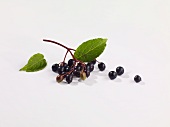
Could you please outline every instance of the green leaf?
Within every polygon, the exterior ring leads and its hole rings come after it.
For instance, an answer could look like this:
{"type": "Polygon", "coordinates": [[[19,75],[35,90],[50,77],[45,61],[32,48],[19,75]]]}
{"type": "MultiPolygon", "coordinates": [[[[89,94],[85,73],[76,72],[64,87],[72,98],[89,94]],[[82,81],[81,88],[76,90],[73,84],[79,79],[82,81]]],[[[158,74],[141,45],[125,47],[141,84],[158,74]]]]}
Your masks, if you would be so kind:
{"type": "Polygon", "coordinates": [[[100,38],[96,38],[96,39],[89,40],[81,44],[76,50],[74,54],[75,58],[83,62],[89,62],[95,59],[100,56],[102,52],[103,52],[106,46],[107,39],[100,38]]]}
{"type": "Polygon", "coordinates": [[[39,53],[35,54],[30,58],[28,62],[24,67],[19,70],[19,71],[34,72],[39,71],[45,68],[47,64],[46,60],[44,59],[44,55],[43,55],[39,53]]]}

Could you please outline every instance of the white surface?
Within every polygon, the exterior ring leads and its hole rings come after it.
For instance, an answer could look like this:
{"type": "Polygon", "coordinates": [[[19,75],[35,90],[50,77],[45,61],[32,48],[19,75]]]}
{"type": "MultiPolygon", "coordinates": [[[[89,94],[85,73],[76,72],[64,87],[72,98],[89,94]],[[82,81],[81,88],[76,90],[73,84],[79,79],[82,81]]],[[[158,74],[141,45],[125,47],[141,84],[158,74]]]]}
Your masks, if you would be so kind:
{"type": "Polygon", "coordinates": [[[170,127],[170,81],[169,77],[170,73],[170,7],[170,0],[86,0],[82,1],[76,0],[71,1],[67,0],[39,1],[41,0],[17,1],[8,2],[5,0],[0,0],[0,34],[1,38],[0,43],[0,127],[170,127]],[[108,38],[107,48],[98,60],[103,61],[107,64],[107,70],[101,73],[96,70],[86,82],[75,82],[70,85],[60,85],[55,82],[55,78],[56,74],[52,73],[50,68],[53,63],[62,61],[65,53],[65,50],[56,45],[41,42],[43,38],[55,40],[71,47],[75,48],[82,42],[95,37],[104,37],[108,38]],[[35,73],[26,73],[17,71],[25,65],[29,57],[38,52],[43,53],[48,61],[48,66],[42,71],[35,73]],[[114,81],[109,80],[107,76],[109,70],[114,70],[119,64],[126,68],[126,74],[114,81]],[[142,76],[143,82],[139,84],[134,83],[132,80],[136,73],[142,76]]]}

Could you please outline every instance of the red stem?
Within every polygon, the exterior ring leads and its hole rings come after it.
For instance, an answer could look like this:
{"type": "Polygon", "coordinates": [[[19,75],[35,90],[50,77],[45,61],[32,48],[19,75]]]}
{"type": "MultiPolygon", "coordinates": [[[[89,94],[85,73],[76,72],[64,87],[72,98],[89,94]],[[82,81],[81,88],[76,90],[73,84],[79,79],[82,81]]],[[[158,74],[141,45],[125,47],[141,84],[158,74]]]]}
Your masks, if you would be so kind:
{"type": "Polygon", "coordinates": [[[96,62],[100,63],[100,62],[96,60],[96,62]]]}
{"type": "Polygon", "coordinates": [[[64,58],[63,63],[65,62],[66,57],[68,53],[68,49],[67,51],[64,58]]]}
{"type": "Polygon", "coordinates": [[[51,40],[43,39],[43,41],[48,42],[49,42],[59,45],[64,48],[68,50],[74,50],[72,49],[71,49],[62,44],[59,43],[51,40]]]}
{"type": "Polygon", "coordinates": [[[76,51],[75,49],[69,48],[66,46],[58,42],[46,39],[43,39],[43,41],[48,42],[50,42],[58,45],[66,49],[67,49],[67,51],[64,58],[63,62],[65,62],[66,57],[68,53],[69,52],[74,60],[77,62],[83,63],[82,64],[84,69],[85,65],[83,62],[82,62],[76,59],[71,51],[71,50],[76,51]]]}

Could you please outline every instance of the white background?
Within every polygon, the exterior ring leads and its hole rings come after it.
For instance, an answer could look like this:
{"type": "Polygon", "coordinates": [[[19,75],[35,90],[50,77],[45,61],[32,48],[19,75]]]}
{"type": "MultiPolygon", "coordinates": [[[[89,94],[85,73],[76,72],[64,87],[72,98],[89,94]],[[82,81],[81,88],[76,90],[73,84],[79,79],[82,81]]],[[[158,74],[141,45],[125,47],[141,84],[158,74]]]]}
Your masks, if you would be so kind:
{"type": "Polygon", "coordinates": [[[0,127],[170,127],[170,121],[170,49],[170,1],[168,0],[68,0],[42,0],[16,1],[0,0],[0,127]],[[105,52],[97,59],[106,63],[107,69],[103,72],[99,72],[97,68],[85,82],[79,82],[76,80],[70,85],[55,83],[56,74],[51,71],[51,64],[62,61],[66,50],[56,45],[42,42],[43,39],[51,39],[62,43],[70,47],[75,48],[84,41],[97,37],[101,37],[108,38],[107,46],[105,52]],[[43,53],[48,62],[48,66],[44,70],[34,73],[19,72],[18,70],[27,63],[28,58],[38,52],[43,53]],[[113,81],[109,80],[108,75],[109,70],[113,70],[120,65],[124,67],[126,73],[122,76],[113,81]],[[138,84],[133,82],[133,77],[137,74],[141,75],[143,82],[138,84]]]}

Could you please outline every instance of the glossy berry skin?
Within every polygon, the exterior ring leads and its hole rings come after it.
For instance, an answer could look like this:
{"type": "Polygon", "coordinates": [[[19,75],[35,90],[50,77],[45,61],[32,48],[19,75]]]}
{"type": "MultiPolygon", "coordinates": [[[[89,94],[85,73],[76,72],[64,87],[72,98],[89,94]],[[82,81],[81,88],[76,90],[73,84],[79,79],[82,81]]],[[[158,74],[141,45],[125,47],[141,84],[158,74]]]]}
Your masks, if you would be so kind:
{"type": "Polygon", "coordinates": [[[119,76],[123,74],[124,72],[124,68],[120,66],[116,68],[117,75],[119,75],[119,76]]]}
{"type": "Polygon", "coordinates": [[[114,71],[110,71],[108,75],[111,80],[115,79],[117,77],[117,73],[114,71]]]}
{"type": "Polygon", "coordinates": [[[73,75],[71,74],[67,75],[66,75],[65,79],[66,77],[66,81],[69,85],[71,83],[73,79],[73,75]]]}
{"type": "Polygon", "coordinates": [[[76,66],[76,70],[78,71],[81,71],[82,70],[82,66],[78,66],[80,65],[76,66]]]}
{"type": "Polygon", "coordinates": [[[76,68],[73,72],[74,76],[79,77],[80,77],[80,70],[79,72],[76,68]]]}
{"type": "Polygon", "coordinates": [[[90,71],[91,70],[89,65],[86,65],[86,66],[85,70],[88,71],[90,71]]]}
{"type": "Polygon", "coordinates": [[[60,64],[60,66],[64,66],[64,67],[68,66],[68,64],[64,62],[60,64]]]}
{"type": "Polygon", "coordinates": [[[77,62],[73,59],[70,59],[68,62],[68,66],[70,66],[70,67],[76,63],[77,62]]]}
{"type": "Polygon", "coordinates": [[[55,64],[53,65],[52,66],[52,71],[54,72],[58,72],[58,70],[59,64],[55,64]]]}
{"type": "Polygon", "coordinates": [[[89,66],[90,70],[91,73],[94,69],[94,64],[93,63],[89,63],[85,66],[89,66]]]}
{"type": "Polygon", "coordinates": [[[86,74],[87,79],[90,75],[90,71],[87,71],[86,69],[85,74],[86,72],[86,74]]]}
{"type": "Polygon", "coordinates": [[[59,75],[63,73],[61,72],[64,72],[64,66],[59,66],[58,69],[58,73],[59,75]]]}
{"type": "Polygon", "coordinates": [[[140,76],[138,75],[137,74],[134,78],[134,80],[137,84],[138,83],[142,80],[140,76]]]}
{"type": "Polygon", "coordinates": [[[98,64],[98,67],[100,71],[104,71],[106,67],[104,63],[102,62],[98,64]]]}
{"type": "Polygon", "coordinates": [[[64,71],[67,72],[71,71],[70,70],[70,68],[71,67],[68,66],[64,67],[64,71]]]}

